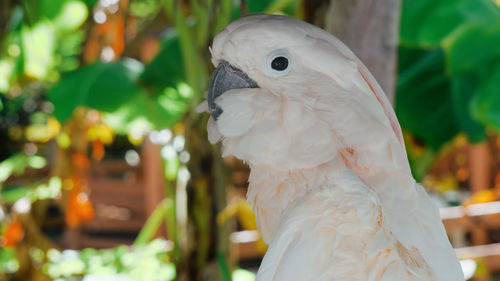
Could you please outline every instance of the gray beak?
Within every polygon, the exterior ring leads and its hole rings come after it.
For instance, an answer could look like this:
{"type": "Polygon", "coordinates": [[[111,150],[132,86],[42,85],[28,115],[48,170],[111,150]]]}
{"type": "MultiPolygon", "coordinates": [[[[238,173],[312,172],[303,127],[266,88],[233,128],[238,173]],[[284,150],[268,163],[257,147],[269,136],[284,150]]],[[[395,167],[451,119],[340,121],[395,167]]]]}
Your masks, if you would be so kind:
{"type": "Polygon", "coordinates": [[[234,67],[226,61],[221,61],[218,66],[215,70],[211,78],[208,91],[208,105],[210,113],[216,121],[222,112],[222,109],[215,103],[215,99],[221,95],[225,92],[232,89],[255,88],[259,87],[257,83],[253,80],[245,73],[239,69],[234,67]]]}

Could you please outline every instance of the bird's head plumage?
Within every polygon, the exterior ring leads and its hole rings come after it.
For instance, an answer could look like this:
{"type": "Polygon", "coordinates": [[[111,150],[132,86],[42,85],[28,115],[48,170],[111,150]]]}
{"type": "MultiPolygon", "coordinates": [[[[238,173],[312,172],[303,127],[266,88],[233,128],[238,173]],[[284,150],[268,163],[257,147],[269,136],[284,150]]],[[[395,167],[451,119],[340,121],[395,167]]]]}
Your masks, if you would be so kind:
{"type": "Polygon", "coordinates": [[[356,154],[356,165],[371,165],[369,158],[381,156],[396,165],[408,166],[400,128],[391,106],[380,87],[366,68],[346,46],[329,33],[302,21],[283,16],[269,15],[251,15],[235,21],[229,25],[216,36],[211,47],[212,61],[216,67],[209,86],[207,100],[201,107],[211,114],[208,126],[210,142],[223,141],[224,154],[233,155],[254,165],[272,165],[290,169],[314,167],[330,160],[341,152],[346,159],[356,154]]]}

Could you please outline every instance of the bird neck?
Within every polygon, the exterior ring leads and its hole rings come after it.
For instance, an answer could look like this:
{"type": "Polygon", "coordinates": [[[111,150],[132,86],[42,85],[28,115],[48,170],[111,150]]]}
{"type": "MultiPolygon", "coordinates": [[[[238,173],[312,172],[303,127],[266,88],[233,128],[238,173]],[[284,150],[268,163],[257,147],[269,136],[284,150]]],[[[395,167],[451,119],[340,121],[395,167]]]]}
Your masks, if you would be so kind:
{"type": "Polygon", "coordinates": [[[330,161],[313,168],[297,169],[291,170],[278,167],[250,165],[251,170],[247,195],[247,200],[253,207],[258,227],[264,241],[269,243],[283,214],[294,201],[323,187],[334,188],[345,178],[352,178],[353,174],[370,189],[374,192],[381,201],[382,206],[392,210],[400,208],[394,205],[406,200],[410,201],[416,196],[415,181],[410,173],[402,170],[371,166],[367,168],[355,167],[340,154],[330,161]]]}
{"type": "Polygon", "coordinates": [[[336,180],[344,173],[352,173],[345,165],[343,161],[339,156],[331,161],[312,168],[288,170],[277,167],[265,166],[258,166],[250,165],[251,170],[249,181],[249,188],[247,194],[247,200],[253,207],[256,218],[257,225],[264,241],[269,244],[279,221],[283,214],[293,201],[299,198],[317,190],[322,187],[334,185],[336,180]]]}

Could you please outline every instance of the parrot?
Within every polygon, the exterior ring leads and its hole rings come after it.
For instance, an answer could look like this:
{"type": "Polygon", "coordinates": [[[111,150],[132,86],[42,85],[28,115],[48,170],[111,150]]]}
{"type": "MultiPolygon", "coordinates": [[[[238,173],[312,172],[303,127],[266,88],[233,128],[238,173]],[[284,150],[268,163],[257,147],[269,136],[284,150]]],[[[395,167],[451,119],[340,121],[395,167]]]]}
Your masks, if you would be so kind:
{"type": "Polygon", "coordinates": [[[256,280],[261,281],[304,280],[328,281],[463,281],[464,277],[457,257],[448,239],[436,205],[423,188],[412,176],[403,140],[402,131],[390,102],[375,79],[366,67],[347,46],[334,36],[320,28],[300,20],[281,15],[252,14],[233,21],[216,35],[209,50],[214,68],[204,100],[196,111],[209,113],[207,129],[208,140],[213,144],[222,142],[222,157],[233,156],[248,164],[250,171],[247,199],[254,211],[258,228],[268,249],[258,270],[256,280]]]}

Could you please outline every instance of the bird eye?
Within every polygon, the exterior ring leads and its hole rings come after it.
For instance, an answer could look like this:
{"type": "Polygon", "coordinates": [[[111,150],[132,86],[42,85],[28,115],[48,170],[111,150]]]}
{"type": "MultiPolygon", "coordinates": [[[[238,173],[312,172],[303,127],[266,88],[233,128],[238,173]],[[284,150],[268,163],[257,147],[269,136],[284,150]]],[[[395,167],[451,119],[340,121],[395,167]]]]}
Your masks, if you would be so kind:
{"type": "Polygon", "coordinates": [[[279,56],[279,57],[274,58],[271,63],[271,67],[275,70],[279,71],[283,71],[287,69],[288,65],[288,60],[287,58],[283,56],[279,56]]]}
{"type": "Polygon", "coordinates": [[[279,77],[287,74],[292,68],[293,64],[290,53],[285,49],[276,49],[268,54],[264,62],[265,63],[263,69],[264,74],[270,77],[279,77]]]}

